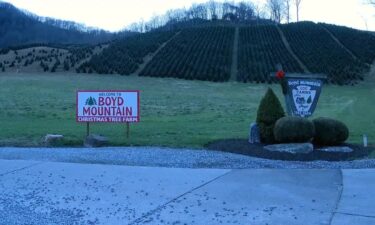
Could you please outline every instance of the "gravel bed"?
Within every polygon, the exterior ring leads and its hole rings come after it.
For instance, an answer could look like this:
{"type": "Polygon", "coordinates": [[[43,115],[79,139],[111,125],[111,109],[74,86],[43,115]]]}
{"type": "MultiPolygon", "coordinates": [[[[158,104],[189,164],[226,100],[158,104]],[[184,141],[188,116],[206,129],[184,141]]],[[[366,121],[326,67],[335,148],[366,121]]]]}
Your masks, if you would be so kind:
{"type": "Polygon", "coordinates": [[[250,168],[257,169],[266,168],[305,169],[317,168],[338,169],[348,169],[353,168],[357,169],[364,168],[375,168],[375,159],[367,159],[351,161],[333,162],[322,161],[300,162],[262,159],[243,155],[208,150],[180,149],[153,147],[111,147],[94,149],[86,148],[16,148],[6,147],[0,149],[0,159],[13,160],[23,160],[46,161],[58,162],[81,163],[103,164],[116,165],[160,167],[195,168],[206,168],[239,169],[250,168]]]}

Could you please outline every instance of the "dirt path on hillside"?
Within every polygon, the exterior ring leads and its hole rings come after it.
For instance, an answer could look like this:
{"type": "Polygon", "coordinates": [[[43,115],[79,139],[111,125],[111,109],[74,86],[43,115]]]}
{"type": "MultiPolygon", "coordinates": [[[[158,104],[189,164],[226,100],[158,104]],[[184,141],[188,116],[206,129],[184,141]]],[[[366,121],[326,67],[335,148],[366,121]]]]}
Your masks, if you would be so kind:
{"type": "Polygon", "coordinates": [[[341,47],[349,54],[350,54],[353,59],[358,60],[359,60],[352,52],[352,51],[347,48],[336,36],[325,27],[321,25],[320,25],[331,37],[337,44],[341,47]]]}
{"type": "Polygon", "coordinates": [[[310,72],[306,66],[306,64],[305,66],[296,54],[295,54],[286,38],[283,32],[280,28],[280,27],[276,25],[276,27],[285,46],[294,59],[295,59],[301,68],[303,69],[305,73],[310,73],[310,72]]]}
{"type": "Polygon", "coordinates": [[[178,31],[174,36],[164,43],[153,53],[148,54],[148,55],[143,58],[143,63],[139,65],[138,69],[130,76],[138,76],[140,73],[157,54],[171,41],[181,33],[181,31],[178,31]]]}
{"type": "Polygon", "coordinates": [[[239,27],[236,27],[235,32],[233,47],[232,59],[231,72],[230,80],[232,81],[236,81],[237,80],[238,68],[238,54],[239,36],[239,27]]]}

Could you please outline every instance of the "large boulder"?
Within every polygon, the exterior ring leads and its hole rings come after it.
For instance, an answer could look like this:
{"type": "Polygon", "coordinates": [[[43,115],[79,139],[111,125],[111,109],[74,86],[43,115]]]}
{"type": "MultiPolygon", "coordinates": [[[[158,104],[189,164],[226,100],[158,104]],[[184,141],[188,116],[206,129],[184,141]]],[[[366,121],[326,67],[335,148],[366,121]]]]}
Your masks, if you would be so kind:
{"type": "Polygon", "coordinates": [[[277,121],[275,125],[274,132],[275,140],[280,143],[304,143],[312,141],[315,133],[314,124],[309,120],[305,118],[297,117],[283,117],[277,121]]]}
{"type": "Polygon", "coordinates": [[[314,150],[314,146],[310,143],[293,143],[289,144],[282,144],[268,145],[263,148],[267,151],[276,152],[281,152],[295,154],[306,154],[310,153],[314,150]]]}
{"type": "Polygon", "coordinates": [[[64,137],[63,135],[55,134],[47,134],[43,139],[43,144],[48,147],[56,147],[61,146],[63,145],[64,137]]]}
{"type": "Polygon", "coordinates": [[[249,143],[252,144],[259,144],[260,142],[260,133],[258,125],[256,123],[252,123],[250,126],[249,139],[249,143]]]}
{"type": "Polygon", "coordinates": [[[86,147],[102,147],[108,145],[109,141],[108,138],[100,135],[95,134],[91,134],[85,138],[84,145],[86,147]]]}
{"type": "Polygon", "coordinates": [[[349,135],[349,130],[347,126],[343,123],[337,120],[328,118],[318,118],[313,120],[314,125],[315,129],[314,144],[324,146],[335,146],[340,145],[346,141],[348,139],[349,135]]]}
{"type": "Polygon", "coordinates": [[[353,149],[349,147],[345,146],[333,146],[329,147],[325,147],[316,149],[318,151],[334,153],[349,153],[353,152],[353,149]]]}

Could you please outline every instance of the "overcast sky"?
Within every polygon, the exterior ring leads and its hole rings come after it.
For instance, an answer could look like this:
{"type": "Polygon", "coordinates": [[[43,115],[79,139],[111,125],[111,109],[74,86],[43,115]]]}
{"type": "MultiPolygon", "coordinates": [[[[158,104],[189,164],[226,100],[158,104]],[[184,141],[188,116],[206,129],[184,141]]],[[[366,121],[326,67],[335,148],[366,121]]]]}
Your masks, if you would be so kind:
{"type": "MultiPolygon", "coordinates": [[[[169,9],[188,7],[193,3],[205,2],[208,0],[4,0],[20,8],[25,9],[40,16],[46,16],[61,19],[75,21],[86,25],[100,28],[112,31],[116,31],[121,29],[128,25],[141,19],[147,20],[153,16],[162,14],[169,9]]],[[[302,0],[300,14],[300,19],[318,22],[323,22],[344,25],[364,30],[370,30],[375,31],[375,8],[364,4],[365,0],[302,0]]],[[[258,2],[263,3],[267,0],[255,0],[251,2],[258,2]]],[[[293,14],[291,19],[296,20],[293,14]]]]}

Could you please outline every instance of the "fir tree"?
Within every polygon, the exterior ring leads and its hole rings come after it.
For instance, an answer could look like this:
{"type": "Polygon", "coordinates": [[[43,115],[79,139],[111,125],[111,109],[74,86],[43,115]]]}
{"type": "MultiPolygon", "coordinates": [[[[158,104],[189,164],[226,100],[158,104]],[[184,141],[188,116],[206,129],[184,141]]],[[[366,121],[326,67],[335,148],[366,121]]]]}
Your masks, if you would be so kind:
{"type": "Polygon", "coordinates": [[[312,97],[310,95],[307,101],[308,104],[311,104],[312,102],[312,97]]]}
{"type": "Polygon", "coordinates": [[[271,88],[269,88],[266,94],[262,99],[259,106],[257,113],[257,123],[259,127],[260,132],[261,140],[264,143],[269,143],[271,144],[275,142],[275,140],[273,132],[274,127],[277,120],[285,116],[285,114],[281,104],[279,100],[271,88]]]}
{"type": "Polygon", "coordinates": [[[90,98],[87,99],[85,104],[90,106],[97,105],[96,99],[91,97],[90,95],[90,98]]]}

